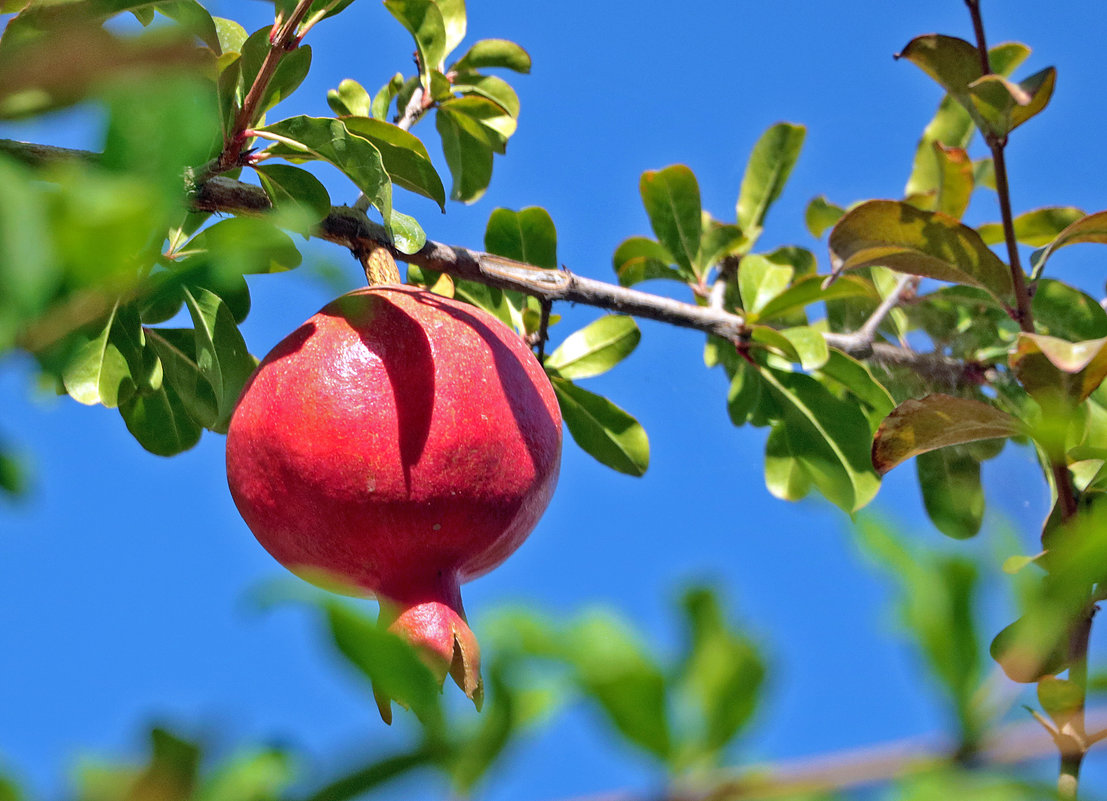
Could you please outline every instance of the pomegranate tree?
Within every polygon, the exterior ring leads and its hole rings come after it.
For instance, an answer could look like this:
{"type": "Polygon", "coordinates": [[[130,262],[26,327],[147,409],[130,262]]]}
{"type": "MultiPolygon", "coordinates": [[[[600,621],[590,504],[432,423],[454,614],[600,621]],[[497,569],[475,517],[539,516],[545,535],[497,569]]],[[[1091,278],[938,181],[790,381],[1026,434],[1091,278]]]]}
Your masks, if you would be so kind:
{"type": "Polygon", "coordinates": [[[381,623],[416,645],[441,680],[448,673],[479,707],[482,696],[477,640],[465,621],[459,585],[496,567],[525,540],[543,513],[556,484],[561,448],[561,420],[557,401],[543,369],[520,338],[493,317],[477,308],[412,287],[390,284],[358,290],[338,298],[290,334],[269,353],[246,386],[231,420],[226,444],[229,487],[240,513],[261,544],[293,573],[324,587],[381,600],[381,623]]]}

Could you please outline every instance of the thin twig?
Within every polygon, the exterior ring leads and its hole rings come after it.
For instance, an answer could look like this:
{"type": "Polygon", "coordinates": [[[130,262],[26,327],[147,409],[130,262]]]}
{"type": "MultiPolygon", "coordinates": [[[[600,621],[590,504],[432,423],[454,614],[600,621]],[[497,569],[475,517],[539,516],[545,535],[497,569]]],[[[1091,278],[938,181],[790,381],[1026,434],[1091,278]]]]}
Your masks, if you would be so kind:
{"type": "Polygon", "coordinates": [[[850,351],[856,354],[872,353],[877,333],[880,326],[893,309],[897,307],[905,295],[912,291],[918,286],[919,277],[903,273],[899,278],[896,286],[882,301],[862,326],[854,333],[845,335],[849,344],[850,351]]]}

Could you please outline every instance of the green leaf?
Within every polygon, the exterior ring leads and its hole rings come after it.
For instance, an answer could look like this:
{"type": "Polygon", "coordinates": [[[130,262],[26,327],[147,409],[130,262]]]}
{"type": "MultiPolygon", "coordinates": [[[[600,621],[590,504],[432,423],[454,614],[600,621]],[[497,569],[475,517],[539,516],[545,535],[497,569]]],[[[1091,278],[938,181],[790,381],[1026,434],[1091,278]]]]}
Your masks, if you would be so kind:
{"type": "Polygon", "coordinates": [[[1043,709],[1060,729],[1071,726],[1073,719],[1084,710],[1086,696],[1084,687],[1071,679],[1059,679],[1053,676],[1044,676],[1038,681],[1037,696],[1043,709]]]}
{"type": "Polygon", "coordinates": [[[697,263],[702,232],[702,222],[700,193],[696,178],[688,166],[674,165],[658,171],[645,171],[640,178],[640,193],[653,230],[659,241],[672,255],[682,274],[687,277],[698,276],[702,266],[697,263]]]}
{"type": "Polygon", "coordinates": [[[968,94],[975,112],[974,118],[983,131],[1001,139],[1023,123],[1043,110],[1049,102],[1056,82],[1056,70],[1052,66],[1031,76],[1019,84],[1015,84],[1000,76],[986,75],[973,82],[968,88],[968,94]]]}
{"type": "Polygon", "coordinates": [[[759,372],[781,410],[781,421],[790,454],[799,462],[808,478],[826,498],[848,513],[853,513],[872,500],[879,488],[880,480],[873,470],[869,455],[869,424],[857,405],[835,397],[816,380],[806,375],[765,368],[759,372]]]}
{"type": "Polygon", "coordinates": [[[878,265],[902,272],[983,288],[1001,302],[1010,303],[1013,299],[1012,279],[1008,268],[987,246],[975,231],[945,215],[919,210],[905,203],[878,200],[864,203],[847,213],[832,230],[829,240],[833,275],[845,270],[878,265]]]}
{"type": "Polygon", "coordinates": [[[473,135],[467,126],[463,126],[460,121],[465,115],[455,115],[441,109],[436,116],[436,128],[441,138],[445,156],[453,181],[450,195],[453,200],[471,204],[483,196],[491,180],[493,164],[493,150],[486,137],[473,135]]]}
{"type": "Polygon", "coordinates": [[[716,594],[706,587],[697,587],[685,592],[682,602],[689,642],[686,656],[679,671],[679,682],[694,700],[702,727],[695,747],[709,757],[721,751],[749,721],[756,707],[766,671],[764,663],[750,639],[727,625],[716,594]]]}
{"type": "Polygon", "coordinates": [[[704,227],[697,262],[705,271],[711,267],[717,265],[726,257],[743,253],[751,243],[741,229],[736,225],[713,223],[704,227]]]}
{"type": "Polygon", "coordinates": [[[62,380],[66,391],[74,400],[86,405],[101,404],[110,408],[117,407],[133,394],[140,380],[144,339],[136,315],[117,303],[96,335],[86,340],[69,360],[62,374],[62,380]]]}
{"type": "Polygon", "coordinates": [[[262,185],[276,209],[280,210],[289,207],[295,210],[306,212],[308,219],[313,223],[319,222],[329,214],[331,209],[331,200],[325,187],[315,176],[305,170],[290,165],[278,164],[262,164],[255,167],[262,185]]]}
{"type": "Polygon", "coordinates": [[[684,282],[685,277],[671,266],[675,260],[664,245],[657,241],[643,237],[633,237],[623,241],[616,250],[613,257],[613,266],[621,286],[632,286],[643,281],[657,279],[664,279],[684,282]]]}
{"type": "Polygon", "coordinates": [[[224,54],[240,53],[249,35],[240,23],[230,19],[219,17],[212,17],[219,45],[219,53],[224,54]]]}
{"type": "Polygon", "coordinates": [[[379,150],[369,140],[349,132],[341,120],[295,116],[257,130],[257,135],[275,142],[265,152],[292,160],[319,160],[331,163],[348,176],[382,214],[386,228],[390,226],[392,209],[392,185],[379,150]]]}
{"type": "Polygon", "coordinates": [[[1080,341],[1098,339],[1107,336],[1107,312],[1095,299],[1075,288],[1061,282],[1043,278],[1036,281],[1032,309],[1036,323],[1043,333],[1072,341],[1080,341]]]}
{"type": "Polygon", "coordinates": [[[268,220],[260,218],[236,217],[220,221],[204,229],[186,245],[182,253],[207,253],[217,274],[228,279],[245,274],[281,272],[299,266],[302,257],[289,235],[268,220]]]}
{"type": "MultiPolygon", "coordinates": [[[[329,600],[324,606],[333,642],[339,651],[357,670],[371,681],[375,695],[385,704],[391,699],[412,710],[424,725],[433,730],[439,730],[443,725],[443,715],[440,703],[440,687],[432,672],[419,657],[414,647],[343,604],[329,600]]],[[[390,723],[390,712],[385,720],[390,723]]]]}
{"type": "Polygon", "coordinates": [[[210,291],[199,289],[195,294],[184,288],[185,303],[195,326],[195,342],[196,362],[201,373],[211,386],[217,404],[218,414],[215,423],[209,427],[219,433],[224,433],[238,398],[247,380],[256,368],[257,362],[249,353],[231,313],[222,299],[210,291]]]}
{"type": "Polygon", "coordinates": [[[391,103],[403,87],[405,82],[402,73],[396,73],[377,93],[372,100],[371,109],[371,116],[377,119],[386,120],[391,103]]]}
{"type": "MultiPolygon", "coordinates": [[[[311,61],[311,48],[306,45],[301,45],[281,58],[271,80],[266,86],[257,109],[257,120],[261,119],[264,113],[292,94],[305,79],[310,69],[311,61]]],[[[271,48],[269,37],[272,26],[266,26],[254,32],[242,46],[240,66],[241,74],[238,101],[242,101],[246,93],[254,82],[271,48]]]]}
{"type": "Polygon", "coordinates": [[[516,120],[498,104],[483,97],[471,95],[440,101],[438,116],[448,115],[457,125],[472,137],[497,153],[506,153],[506,142],[515,131],[517,126],[516,120]]]}
{"type": "Polygon", "coordinates": [[[881,476],[909,458],[935,449],[987,439],[1017,436],[1025,433],[1023,426],[1017,419],[986,402],[940,394],[932,394],[919,399],[910,399],[901,404],[885,419],[877,433],[872,448],[872,462],[881,476]]]}
{"type": "Polygon", "coordinates": [[[134,394],[126,401],[120,404],[119,410],[129,431],[144,449],[156,455],[171,456],[187,450],[196,445],[202,434],[201,424],[192,417],[189,410],[171,387],[163,385],[155,391],[134,394]]]}
{"type": "Polygon", "coordinates": [[[1082,243],[1094,243],[1107,244],[1107,210],[1088,215],[1067,225],[1047,246],[1032,257],[1032,278],[1037,278],[1041,273],[1046,262],[1055,251],[1068,245],[1082,243]]]}
{"type": "Polygon", "coordinates": [[[790,267],[775,264],[763,256],[756,254],[748,254],[742,258],[738,272],[738,285],[741,296],[743,310],[751,321],[759,319],[759,312],[771,301],[787,289],[792,281],[794,270],[790,267]]]}
{"type": "Polygon", "coordinates": [[[907,59],[923,70],[949,93],[967,106],[967,86],[982,76],[982,67],[978,49],[970,43],[960,38],[937,34],[929,34],[913,38],[896,57],[907,59]]]}
{"type": "MultiPolygon", "coordinates": [[[[161,362],[164,375],[163,382],[169,392],[174,393],[190,418],[205,428],[210,428],[215,424],[219,414],[218,400],[211,385],[197,364],[195,354],[195,333],[190,329],[145,329],[146,336],[161,362]]],[[[179,436],[182,442],[187,440],[188,436],[179,436]]],[[[168,403],[168,399],[162,399],[162,403],[168,403]]]]}
{"type": "Polygon", "coordinates": [[[450,66],[450,71],[467,72],[484,68],[505,68],[521,73],[529,73],[531,69],[531,58],[523,48],[511,41],[499,39],[486,39],[477,41],[457,62],[450,66]]]}
{"type": "Polygon", "coordinates": [[[598,461],[619,472],[634,476],[643,476],[649,464],[649,445],[646,432],[633,417],[607,399],[582,389],[570,381],[554,376],[551,381],[559,402],[563,418],[573,438],[582,449],[598,461]]]}
{"type": "Polygon", "coordinates": [[[445,33],[444,58],[457,47],[464,38],[466,33],[467,22],[465,0],[434,0],[442,16],[445,33]]]}
{"type": "Polygon", "coordinates": [[[919,454],[916,459],[917,474],[925,508],[930,519],[943,534],[958,539],[965,539],[976,535],[981,527],[985,503],[980,477],[980,463],[960,448],[950,447],[919,454]]]}
{"type": "Polygon", "coordinates": [[[812,484],[812,478],[799,458],[793,455],[787,432],[787,425],[774,425],[770,430],[766,443],[765,468],[765,479],[766,487],[771,494],[778,499],[795,502],[803,499],[809,494],[812,484]]]}
{"type": "MultiPolygon", "coordinates": [[[[27,473],[23,461],[0,441],[0,495],[6,494],[10,498],[20,496],[26,492],[28,481],[27,473]]],[[[0,801],[4,800],[4,776],[0,773],[0,801]]]]}
{"type": "Polygon", "coordinates": [[[968,207],[974,187],[974,173],[972,161],[964,149],[944,146],[936,141],[933,146],[939,169],[940,181],[938,185],[935,201],[932,206],[928,204],[925,209],[943,213],[955,219],[960,220],[968,207]]]}
{"type": "Polygon", "coordinates": [[[496,208],[489,217],[484,236],[484,246],[486,251],[506,258],[544,268],[557,269],[557,232],[549,213],[541,207],[528,207],[517,212],[504,208],[496,208]]]}
{"type": "Polygon", "coordinates": [[[62,266],[54,257],[46,197],[39,187],[35,174],[21,166],[0,158],[0,183],[3,187],[0,197],[0,352],[4,351],[14,340],[23,323],[40,315],[56,291],[62,276],[62,266]]]}
{"type": "Polygon", "coordinates": [[[374,145],[380,153],[383,165],[388,175],[395,184],[435,201],[445,211],[445,189],[425,147],[418,137],[390,123],[362,116],[342,118],[347,130],[366,139],[374,145]]]}
{"type": "Polygon", "coordinates": [[[463,73],[456,76],[453,81],[453,91],[466,95],[475,95],[491,101],[501,108],[512,118],[517,118],[520,110],[520,104],[515,90],[505,81],[495,76],[487,76],[471,73],[463,73]]]}
{"type": "Polygon", "coordinates": [[[999,632],[990,645],[990,654],[1012,681],[1023,683],[1037,682],[1045,676],[1054,675],[1065,670],[1069,663],[1067,633],[1062,625],[1058,631],[1058,621],[1051,615],[1033,613],[1018,619],[999,632]]]}
{"type": "MultiPolygon", "coordinates": [[[[1041,247],[1046,245],[1057,237],[1067,226],[1085,216],[1084,212],[1074,207],[1045,207],[1016,216],[1013,223],[1016,238],[1019,242],[1035,247],[1041,247]]],[[[1001,244],[1005,241],[1002,223],[987,223],[977,227],[977,231],[986,244],[991,245],[1001,244]]]]}
{"type": "Polygon", "coordinates": [[[756,414],[761,404],[765,390],[757,369],[743,360],[738,360],[728,390],[727,405],[728,415],[732,423],[736,426],[742,426],[756,414]]]}
{"type": "Polygon", "coordinates": [[[393,16],[413,35],[419,55],[420,72],[424,89],[430,90],[430,71],[436,69],[441,70],[444,59],[448,52],[446,45],[447,37],[445,22],[438,6],[433,0],[384,0],[384,5],[393,16]]]}
{"type": "Polygon", "coordinates": [[[260,748],[237,755],[222,766],[204,782],[195,801],[277,801],[294,778],[293,760],[287,752],[274,748],[260,748]]]}
{"type": "Polygon", "coordinates": [[[1016,345],[1009,358],[1010,365],[1027,392],[1040,402],[1051,400],[1062,400],[1078,405],[1107,378],[1107,338],[1078,342],[1072,342],[1052,336],[1020,332],[1016,345]]]}
{"type": "Polygon", "coordinates": [[[505,668],[501,659],[490,664],[488,671],[488,686],[491,702],[485,705],[480,726],[470,735],[465,737],[456,749],[449,768],[454,783],[463,795],[467,795],[498,759],[510,742],[512,735],[520,723],[519,701],[516,697],[518,691],[508,685],[504,676],[505,668]]]}
{"type": "Polygon", "coordinates": [[[605,315],[570,335],[546,360],[545,365],[563,378],[573,380],[590,377],[606,372],[628,356],[637,346],[641,335],[636,323],[632,317],[620,315],[605,315]]]}
{"type": "Polygon", "coordinates": [[[848,275],[839,277],[836,281],[824,287],[824,276],[810,275],[798,279],[786,289],[769,300],[761,307],[757,319],[764,320],[786,316],[803,309],[813,303],[845,298],[863,298],[878,301],[877,293],[871,283],[848,275]]]}
{"type": "Polygon", "coordinates": [[[782,122],[771,127],[760,137],[753,150],[742,179],[737,206],[737,225],[754,240],[762,229],[768,209],[779,196],[799,156],[806,133],[806,127],[782,122]]]}
{"type": "Polygon", "coordinates": [[[162,0],[154,5],[155,10],[178,23],[182,29],[197,37],[212,49],[218,56],[221,52],[222,40],[218,32],[215,21],[206,8],[195,0],[162,0]]]}
{"type": "Polygon", "coordinates": [[[617,620],[597,613],[584,617],[565,633],[566,654],[576,668],[577,680],[582,690],[598,703],[609,719],[627,740],[661,759],[667,759],[672,748],[666,708],[666,681],[660,670],[642,650],[628,630],[617,620]]]}
{"type": "Polygon", "coordinates": [[[826,230],[836,224],[845,213],[844,209],[828,201],[825,196],[821,195],[811,200],[805,210],[805,223],[811,235],[819,239],[826,230]]]}
{"type": "Polygon", "coordinates": [[[861,361],[836,350],[831,349],[825,364],[811,374],[823,383],[834,382],[866,407],[871,431],[875,432],[885,417],[893,411],[896,403],[888,390],[874,377],[869,366],[861,361]]]}
{"type": "Polygon", "coordinates": [[[327,94],[327,101],[329,106],[338,116],[376,117],[372,110],[373,101],[364,87],[356,81],[351,79],[344,79],[336,89],[329,90],[327,94]]]}

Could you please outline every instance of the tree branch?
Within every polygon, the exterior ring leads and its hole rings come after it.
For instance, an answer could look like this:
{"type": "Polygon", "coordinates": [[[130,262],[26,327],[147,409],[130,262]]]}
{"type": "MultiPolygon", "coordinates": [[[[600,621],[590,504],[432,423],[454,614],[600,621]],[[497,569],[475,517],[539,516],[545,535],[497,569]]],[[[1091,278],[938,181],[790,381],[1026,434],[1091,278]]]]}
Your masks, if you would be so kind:
{"type": "MultiPolygon", "coordinates": [[[[416,254],[406,254],[396,250],[383,226],[372,221],[355,207],[335,206],[314,232],[317,237],[345,246],[357,255],[379,245],[388,248],[397,260],[459,278],[531,295],[544,302],[569,301],[703,332],[738,344],[749,331],[744,318],[720,308],[693,304],[581,276],[570,271],[545,269],[478,251],[429,241],[416,254]]],[[[854,334],[824,333],[826,344],[847,354],[886,367],[912,370],[922,378],[952,386],[969,383],[978,384],[984,379],[984,367],[935,353],[921,353],[886,343],[858,342],[854,334]]],[[[233,214],[262,215],[273,208],[263,188],[217,175],[191,188],[192,207],[198,211],[233,214]]],[[[0,151],[33,165],[64,160],[96,161],[95,153],[0,140],[0,151]]]]}

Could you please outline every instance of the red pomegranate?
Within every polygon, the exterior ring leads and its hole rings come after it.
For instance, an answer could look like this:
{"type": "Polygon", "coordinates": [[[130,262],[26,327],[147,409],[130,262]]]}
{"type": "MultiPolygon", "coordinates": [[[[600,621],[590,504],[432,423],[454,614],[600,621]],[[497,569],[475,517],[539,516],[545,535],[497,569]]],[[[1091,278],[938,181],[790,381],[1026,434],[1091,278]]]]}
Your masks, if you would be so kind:
{"type": "Polygon", "coordinates": [[[235,504],[258,540],[275,558],[299,576],[326,587],[381,600],[381,622],[417,645],[440,679],[448,672],[479,706],[482,692],[477,641],[464,619],[459,584],[495,568],[524,541],[539,520],[554,490],[560,461],[561,417],[551,384],[523,341],[496,319],[477,308],[412,287],[392,285],[361,289],[336,299],[284,339],[263,360],[245,388],[230,423],[227,441],[227,478],[235,504]]]}

